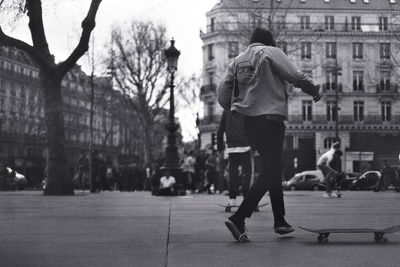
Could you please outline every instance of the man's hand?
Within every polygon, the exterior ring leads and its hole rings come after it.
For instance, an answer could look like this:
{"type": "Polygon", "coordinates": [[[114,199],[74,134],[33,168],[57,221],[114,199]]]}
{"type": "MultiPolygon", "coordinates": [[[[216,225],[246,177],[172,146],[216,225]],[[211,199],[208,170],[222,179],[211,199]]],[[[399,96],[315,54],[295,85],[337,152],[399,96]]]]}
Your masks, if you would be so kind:
{"type": "Polygon", "coordinates": [[[319,92],[320,88],[320,85],[315,85],[316,94],[313,96],[313,100],[315,103],[319,101],[321,98],[321,96],[319,92]]]}
{"type": "Polygon", "coordinates": [[[321,99],[321,95],[318,93],[316,93],[318,94],[313,97],[313,101],[316,103],[317,102],[321,99]]]}

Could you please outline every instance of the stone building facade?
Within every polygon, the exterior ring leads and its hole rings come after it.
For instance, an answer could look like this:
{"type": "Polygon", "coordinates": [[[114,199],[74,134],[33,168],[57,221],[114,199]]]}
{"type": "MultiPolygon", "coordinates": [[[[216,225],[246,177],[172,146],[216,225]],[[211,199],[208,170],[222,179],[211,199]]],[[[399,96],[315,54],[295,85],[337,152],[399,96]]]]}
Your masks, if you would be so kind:
{"type": "MultiPolygon", "coordinates": [[[[20,50],[0,46],[0,159],[13,160],[16,167],[21,171],[33,166],[40,166],[44,169],[45,155],[45,138],[46,134],[44,123],[43,101],[38,77],[39,70],[28,56],[20,50]]],[[[135,142],[136,136],[126,122],[135,125],[135,117],[130,109],[126,105],[120,93],[112,89],[109,77],[93,79],[94,89],[93,139],[94,148],[113,160],[120,158],[127,158],[132,161],[132,156],[140,154],[140,142],[135,142]]],[[[88,151],[90,139],[90,124],[91,88],[90,77],[83,72],[79,66],[75,66],[65,77],[62,82],[62,88],[64,107],[64,120],[67,149],[69,158],[74,161],[81,151],[88,151]]]]}
{"type": "Polygon", "coordinates": [[[348,172],[359,172],[369,169],[376,169],[385,160],[390,164],[399,164],[400,140],[400,90],[399,86],[400,42],[398,35],[400,31],[400,1],[396,0],[220,0],[207,14],[207,29],[201,30],[200,37],[203,42],[203,85],[201,89],[201,98],[204,104],[204,117],[200,122],[201,142],[204,149],[211,144],[212,133],[216,131],[222,111],[216,100],[216,87],[228,64],[242,51],[247,47],[250,33],[257,25],[270,29],[275,36],[277,45],[291,58],[298,68],[309,75],[320,88],[324,98],[319,102],[314,104],[312,99],[297,88],[288,88],[288,116],[284,149],[285,176],[288,177],[295,172],[307,169],[314,169],[317,158],[328,149],[331,143],[338,137],[341,141],[341,149],[345,152],[342,158],[342,169],[348,172]]]}

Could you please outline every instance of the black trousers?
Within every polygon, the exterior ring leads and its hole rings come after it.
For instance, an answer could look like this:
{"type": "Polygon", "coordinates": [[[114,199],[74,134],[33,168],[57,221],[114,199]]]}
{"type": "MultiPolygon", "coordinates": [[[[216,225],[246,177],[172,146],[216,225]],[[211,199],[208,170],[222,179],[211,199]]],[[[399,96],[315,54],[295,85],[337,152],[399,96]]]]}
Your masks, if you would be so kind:
{"type": "MultiPolygon", "coordinates": [[[[246,116],[244,126],[253,148],[257,150],[261,157],[262,163],[260,176],[255,181],[250,188],[249,192],[244,199],[234,216],[235,216],[243,220],[251,215],[264,195],[269,189],[271,204],[275,220],[280,218],[285,214],[285,210],[283,196],[282,180],[281,179],[282,167],[281,160],[285,129],[284,121],[277,121],[265,119],[265,116],[256,116],[252,117],[246,116]]],[[[244,116],[236,113],[235,116],[244,116]]]]}
{"type": "Polygon", "coordinates": [[[251,155],[250,151],[241,153],[229,153],[229,179],[228,184],[229,196],[232,200],[232,198],[236,198],[238,194],[239,174],[238,167],[241,166],[242,168],[242,178],[243,176],[242,185],[242,191],[245,198],[249,190],[251,174],[251,155]]]}

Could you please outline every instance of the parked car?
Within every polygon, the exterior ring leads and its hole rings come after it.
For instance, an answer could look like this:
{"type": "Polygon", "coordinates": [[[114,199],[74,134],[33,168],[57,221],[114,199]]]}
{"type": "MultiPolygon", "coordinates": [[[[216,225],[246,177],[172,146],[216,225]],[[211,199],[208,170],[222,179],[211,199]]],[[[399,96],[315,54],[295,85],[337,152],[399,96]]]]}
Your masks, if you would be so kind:
{"type": "Polygon", "coordinates": [[[378,181],[382,174],[378,171],[367,171],[359,177],[357,178],[350,184],[349,189],[352,190],[371,190],[375,189],[375,187],[378,181]]]}
{"type": "Polygon", "coordinates": [[[340,182],[340,186],[342,190],[346,190],[349,189],[349,188],[355,179],[356,179],[361,176],[360,175],[359,173],[345,173],[344,179],[340,182]]]}
{"type": "MultiPolygon", "coordinates": [[[[22,190],[26,187],[27,183],[27,181],[24,175],[16,171],[13,172],[15,172],[15,185],[16,189],[21,190],[22,190]]],[[[7,167],[7,169],[8,173],[12,173],[13,171],[10,167],[7,167]]]]}
{"type": "Polygon", "coordinates": [[[287,181],[283,183],[283,186],[285,190],[289,190],[293,191],[298,190],[313,190],[317,191],[318,190],[325,189],[326,185],[323,183],[324,177],[321,171],[319,170],[314,170],[310,171],[304,171],[295,175],[294,177],[287,181]]]}

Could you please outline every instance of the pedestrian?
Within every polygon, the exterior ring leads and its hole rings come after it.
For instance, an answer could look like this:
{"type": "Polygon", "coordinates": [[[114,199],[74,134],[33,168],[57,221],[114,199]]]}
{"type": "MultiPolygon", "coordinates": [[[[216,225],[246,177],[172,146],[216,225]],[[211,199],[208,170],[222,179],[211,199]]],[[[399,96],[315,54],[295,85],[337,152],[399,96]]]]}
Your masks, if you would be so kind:
{"type": "Polygon", "coordinates": [[[229,200],[227,205],[228,207],[236,205],[236,199],[239,193],[239,186],[240,180],[244,198],[247,194],[249,189],[252,169],[251,160],[251,149],[249,141],[244,131],[243,123],[234,122],[230,111],[224,109],[217,132],[217,148],[220,154],[224,155],[225,146],[223,141],[225,132],[227,144],[226,151],[229,157],[228,170],[229,175],[228,182],[229,200]],[[239,166],[241,169],[242,179],[240,179],[239,172],[239,166]]]}
{"type": "Polygon", "coordinates": [[[207,183],[203,188],[201,191],[202,192],[207,190],[208,194],[213,194],[216,189],[217,169],[217,158],[216,151],[212,149],[211,148],[211,153],[207,158],[205,163],[206,169],[206,174],[207,183]],[[211,188],[212,184],[214,187],[214,192],[211,188]]]}
{"type": "Polygon", "coordinates": [[[184,178],[184,185],[186,192],[187,193],[191,192],[193,193],[195,189],[195,178],[194,180],[195,172],[195,168],[196,160],[194,156],[194,151],[190,151],[188,155],[185,156],[183,163],[183,168],[182,170],[184,178]]]}
{"type": "Polygon", "coordinates": [[[256,28],[251,35],[250,44],[245,51],[239,54],[229,66],[227,71],[218,88],[218,100],[223,108],[231,111],[234,118],[243,118],[245,130],[251,144],[259,152],[263,163],[260,177],[252,185],[248,193],[237,210],[225,223],[236,240],[243,241],[249,240],[245,231],[245,219],[251,215],[264,195],[269,190],[274,219],[274,231],[279,234],[286,234],[295,230],[284,220],[285,212],[281,174],[282,172],[281,159],[285,128],[284,122],[287,118],[288,98],[287,92],[288,82],[292,84],[313,97],[314,101],[318,101],[320,97],[318,89],[306,75],[297,71],[294,65],[283,51],[276,47],[271,32],[262,28],[256,28]]]}
{"type": "Polygon", "coordinates": [[[335,152],[339,150],[340,148],[340,143],[338,142],[334,142],[336,143],[333,143],[328,151],[321,155],[317,162],[317,167],[320,169],[324,176],[324,182],[326,186],[326,193],[322,196],[325,197],[334,197],[334,195],[332,195],[332,186],[335,178],[338,174],[338,173],[335,169],[330,166],[334,165],[335,164],[330,162],[335,159],[334,158],[335,152]]]}
{"type": "Polygon", "coordinates": [[[76,172],[74,176],[74,181],[78,188],[84,190],[88,185],[88,179],[89,165],[89,161],[84,150],[79,155],[77,163],[76,172]]]}
{"type": "Polygon", "coordinates": [[[175,177],[171,176],[171,171],[167,169],[165,171],[165,175],[160,178],[160,187],[157,194],[159,196],[171,196],[176,195],[176,192],[175,187],[176,181],[175,177]]]}
{"type": "Polygon", "coordinates": [[[204,150],[200,150],[196,158],[195,171],[196,175],[195,176],[195,192],[198,193],[200,192],[205,184],[205,169],[206,155],[204,150]]]}

